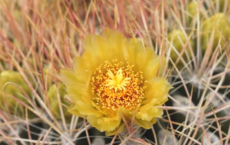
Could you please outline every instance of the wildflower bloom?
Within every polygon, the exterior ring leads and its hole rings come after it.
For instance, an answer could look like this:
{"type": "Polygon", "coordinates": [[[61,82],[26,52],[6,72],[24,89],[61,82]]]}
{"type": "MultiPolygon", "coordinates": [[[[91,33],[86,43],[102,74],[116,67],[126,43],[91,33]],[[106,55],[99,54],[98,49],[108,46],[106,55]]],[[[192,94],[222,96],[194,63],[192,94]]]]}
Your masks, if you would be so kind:
{"type": "Polygon", "coordinates": [[[86,118],[92,126],[96,127],[99,131],[106,131],[107,135],[116,133],[120,131],[124,123],[123,119],[130,120],[133,118],[136,124],[147,129],[155,122],[157,117],[161,117],[163,112],[160,106],[166,102],[168,98],[167,95],[171,86],[166,79],[160,76],[164,67],[164,59],[156,55],[154,51],[150,48],[145,48],[136,38],[128,39],[119,32],[107,29],[101,36],[95,35],[90,35],[86,36],[84,44],[85,53],[80,57],[76,57],[73,65],[73,69],[68,69],[66,68],[61,70],[61,79],[66,86],[69,98],[73,103],[69,110],[72,114],[86,118]]]}

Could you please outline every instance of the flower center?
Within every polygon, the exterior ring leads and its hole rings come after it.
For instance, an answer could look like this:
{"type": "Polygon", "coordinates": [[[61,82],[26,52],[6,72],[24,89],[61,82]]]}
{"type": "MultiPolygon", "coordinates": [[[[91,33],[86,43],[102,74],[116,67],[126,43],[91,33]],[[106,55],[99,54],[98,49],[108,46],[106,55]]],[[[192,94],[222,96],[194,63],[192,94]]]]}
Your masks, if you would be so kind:
{"type": "Polygon", "coordinates": [[[93,99],[93,100],[100,109],[103,109],[116,110],[120,107],[122,107],[129,110],[133,110],[136,109],[143,99],[144,91],[146,87],[145,88],[145,83],[143,79],[142,72],[138,72],[134,71],[134,66],[127,63],[125,64],[116,60],[115,60],[111,63],[106,61],[106,62],[98,67],[94,72],[92,76],[91,81],[92,93],[96,95],[93,99]]]}
{"type": "Polygon", "coordinates": [[[108,83],[104,86],[109,86],[110,88],[108,89],[113,89],[114,87],[115,91],[116,93],[118,88],[118,90],[123,90],[121,89],[125,90],[125,86],[130,82],[128,81],[132,78],[124,78],[122,73],[122,69],[121,68],[117,71],[116,76],[109,70],[108,69],[108,73],[107,73],[109,77],[110,78],[106,80],[107,82],[108,83]]]}

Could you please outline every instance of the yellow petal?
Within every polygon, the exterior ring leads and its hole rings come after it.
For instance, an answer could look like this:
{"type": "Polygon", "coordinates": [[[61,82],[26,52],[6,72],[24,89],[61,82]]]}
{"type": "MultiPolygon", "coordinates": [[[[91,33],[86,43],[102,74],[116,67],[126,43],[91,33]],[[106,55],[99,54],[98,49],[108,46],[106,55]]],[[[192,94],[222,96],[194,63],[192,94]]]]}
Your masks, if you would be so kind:
{"type": "Polygon", "coordinates": [[[150,60],[146,66],[145,65],[145,70],[143,71],[144,73],[144,78],[147,80],[152,79],[150,78],[156,77],[156,76],[159,71],[160,67],[160,62],[161,60],[158,56],[158,58],[150,60]]]}
{"type": "Polygon", "coordinates": [[[146,48],[139,49],[139,50],[136,56],[135,63],[135,64],[139,71],[140,70],[145,70],[143,69],[147,66],[142,64],[146,64],[152,60],[154,60],[158,58],[158,57],[155,53],[152,48],[148,47],[146,48]]]}
{"type": "Polygon", "coordinates": [[[103,36],[91,35],[87,36],[84,43],[84,47],[87,53],[88,54],[84,54],[84,57],[88,58],[90,62],[97,62],[110,61],[114,59],[116,59],[121,60],[119,59],[123,57],[120,54],[122,49],[125,47],[124,43],[126,40],[126,38],[122,35],[116,31],[111,30],[107,30],[101,35],[103,36]],[[90,54],[94,56],[90,57],[90,54]]]}
{"type": "Polygon", "coordinates": [[[62,69],[61,72],[61,78],[62,82],[66,85],[68,94],[68,97],[72,100],[83,100],[86,102],[91,102],[92,100],[92,96],[89,87],[91,76],[91,71],[79,72],[77,75],[73,70],[67,69],[62,69]],[[82,97],[83,96],[85,97],[82,97]]]}
{"type": "Polygon", "coordinates": [[[141,119],[135,118],[135,123],[140,126],[146,129],[149,129],[153,126],[151,125],[156,123],[156,119],[154,118],[150,121],[143,120],[141,119]]]}
{"type": "Polygon", "coordinates": [[[112,118],[108,117],[98,117],[93,115],[89,115],[88,117],[87,115],[87,119],[92,126],[96,128],[100,131],[102,132],[105,131],[114,131],[119,125],[121,121],[121,118],[118,116],[112,118]]]}
{"type": "Polygon", "coordinates": [[[72,69],[61,69],[60,77],[62,82],[66,85],[72,85],[77,82],[78,82],[78,79],[74,73],[72,69]]]}
{"type": "Polygon", "coordinates": [[[168,94],[169,90],[172,88],[170,84],[169,84],[165,78],[155,77],[155,78],[147,82],[148,87],[146,91],[145,98],[142,102],[142,104],[146,104],[159,105],[163,104],[166,100],[167,102],[168,94]]]}
{"type": "Polygon", "coordinates": [[[105,135],[108,136],[110,136],[115,135],[119,133],[124,129],[125,125],[122,123],[120,123],[120,124],[115,130],[111,131],[106,131],[105,135]]]}
{"type": "Polygon", "coordinates": [[[85,115],[80,114],[80,113],[76,107],[72,106],[68,109],[68,112],[76,116],[85,117],[85,115]]]}
{"type": "Polygon", "coordinates": [[[74,86],[69,86],[67,87],[67,91],[69,95],[67,96],[72,100],[78,100],[86,102],[89,104],[92,102],[93,95],[92,94],[90,90],[89,91],[89,86],[85,85],[72,85],[74,86]]]}
{"type": "Polygon", "coordinates": [[[77,109],[80,114],[84,116],[90,115],[94,115],[98,117],[103,115],[102,113],[95,108],[94,109],[92,105],[79,100],[77,100],[73,103],[75,103],[73,107],[71,108],[73,109],[77,109]]]}
{"type": "Polygon", "coordinates": [[[136,118],[147,121],[151,121],[152,119],[157,117],[161,117],[163,113],[163,110],[161,108],[157,107],[152,107],[148,108],[140,108],[140,110],[138,113],[137,111],[136,118]]]}

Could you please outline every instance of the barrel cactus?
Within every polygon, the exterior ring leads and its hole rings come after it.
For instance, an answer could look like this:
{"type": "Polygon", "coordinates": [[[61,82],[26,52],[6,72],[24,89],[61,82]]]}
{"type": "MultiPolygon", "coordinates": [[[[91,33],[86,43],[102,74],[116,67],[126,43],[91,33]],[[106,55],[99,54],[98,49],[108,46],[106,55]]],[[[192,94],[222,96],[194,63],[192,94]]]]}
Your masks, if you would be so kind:
{"type": "Polygon", "coordinates": [[[175,62],[178,69],[184,68],[183,67],[187,64],[188,64],[192,57],[193,49],[194,51],[194,46],[193,42],[183,31],[177,29],[172,31],[168,34],[168,39],[170,43],[169,46],[170,49],[171,47],[170,55],[171,59],[175,62]]]}
{"type": "Polygon", "coordinates": [[[70,121],[72,115],[67,111],[67,106],[69,106],[69,105],[68,101],[64,98],[67,93],[64,85],[59,83],[57,87],[54,83],[49,89],[47,95],[51,111],[56,119],[57,119],[61,120],[62,118],[61,113],[62,115],[61,110],[63,113],[63,115],[67,122],[71,122],[70,121]],[[63,108],[61,109],[60,110],[60,105],[63,108]]]}
{"type": "Polygon", "coordinates": [[[225,49],[225,47],[229,45],[230,35],[230,23],[227,17],[224,13],[218,13],[214,15],[205,20],[202,24],[201,30],[202,36],[201,35],[202,46],[202,50],[205,51],[208,47],[212,47],[212,51],[213,50],[218,46],[220,46],[221,49],[225,49]],[[209,46],[210,45],[212,46],[209,46]]]}
{"type": "MultiPolygon", "coordinates": [[[[0,86],[1,90],[0,97],[0,107],[2,111],[8,112],[13,115],[15,115],[21,117],[27,117],[25,116],[26,112],[26,106],[30,106],[32,99],[32,93],[28,85],[21,75],[20,73],[13,71],[2,71],[0,75],[0,86]]],[[[32,116],[32,112],[28,109],[28,115],[31,116],[32,116]]]]}
{"type": "Polygon", "coordinates": [[[229,0],[187,0],[183,1],[163,0],[132,0],[128,1],[120,0],[80,0],[74,1],[68,0],[48,1],[2,0],[0,4],[0,93],[0,145],[13,144],[44,144],[85,145],[89,144],[96,145],[116,144],[135,145],[226,145],[230,144],[229,134],[230,130],[230,85],[230,13],[229,0]]]}

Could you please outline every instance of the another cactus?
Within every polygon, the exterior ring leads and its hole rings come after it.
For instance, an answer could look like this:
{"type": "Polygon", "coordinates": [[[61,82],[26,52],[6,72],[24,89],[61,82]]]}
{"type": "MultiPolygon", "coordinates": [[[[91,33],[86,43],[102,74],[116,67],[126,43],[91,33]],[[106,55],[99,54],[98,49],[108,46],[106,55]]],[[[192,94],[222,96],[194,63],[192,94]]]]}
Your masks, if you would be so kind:
{"type": "Polygon", "coordinates": [[[193,42],[187,38],[185,33],[180,30],[178,30],[176,29],[169,33],[168,38],[172,45],[171,49],[170,56],[175,63],[179,58],[179,63],[178,61],[177,66],[180,70],[184,66],[183,61],[186,63],[188,63],[189,60],[191,60],[192,55],[190,48],[190,47],[193,48],[194,46],[193,42]],[[182,55],[183,60],[184,61],[178,56],[182,55]]]}
{"type": "Polygon", "coordinates": [[[212,49],[214,49],[220,44],[222,49],[227,45],[225,44],[229,43],[230,37],[230,23],[226,15],[222,13],[217,13],[204,21],[202,25],[202,38],[201,36],[202,42],[202,50],[205,51],[208,47],[209,44],[212,43],[212,49]],[[214,35],[214,36],[213,40],[211,40],[212,35],[214,35]]]}
{"type": "Polygon", "coordinates": [[[223,12],[225,9],[226,6],[227,10],[230,6],[230,1],[228,0],[212,0],[215,8],[217,8],[217,10],[220,10],[218,11],[223,12]]]}
{"type": "Polygon", "coordinates": [[[59,103],[62,103],[60,105],[64,107],[62,107],[63,111],[63,114],[67,122],[71,122],[70,121],[72,115],[68,112],[66,107],[70,105],[69,104],[64,97],[67,93],[63,84],[58,84],[58,88],[55,84],[53,85],[49,88],[48,93],[47,95],[49,100],[50,106],[52,112],[55,117],[55,118],[59,119],[63,118],[61,116],[60,108],[59,107],[59,103]],[[58,100],[58,93],[60,96],[60,102],[58,100]]]}
{"type": "Polygon", "coordinates": [[[186,17],[187,19],[188,24],[189,22],[189,26],[191,22],[192,24],[193,19],[196,18],[196,17],[199,12],[199,18],[202,18],[203,16],[201,12],[203,11],[201,10],[204,10],[203,4],[201,3],[198,2],[200,1],[193,1],[189,2],[186,6],[188,17],[186,17]]]}
{"type": "MultiPolygon", "coordinates": [[[[9,113],[23,118],[25,115],[26,107],[21,104],[23,103],[21,103],[14,98],[16,98],[18,99],[27,105],[30,105],[30,102],[28,100],[27,95],[31,98],[31,91],[29,87],[23,78],[20,73],[13,71],[3,71],[0,75],[0,109],[9,113]]],[[[28,115],[30,116],[28,117],[32,116],[33,113],[28,110],[29,111],[28,115]]]]}

